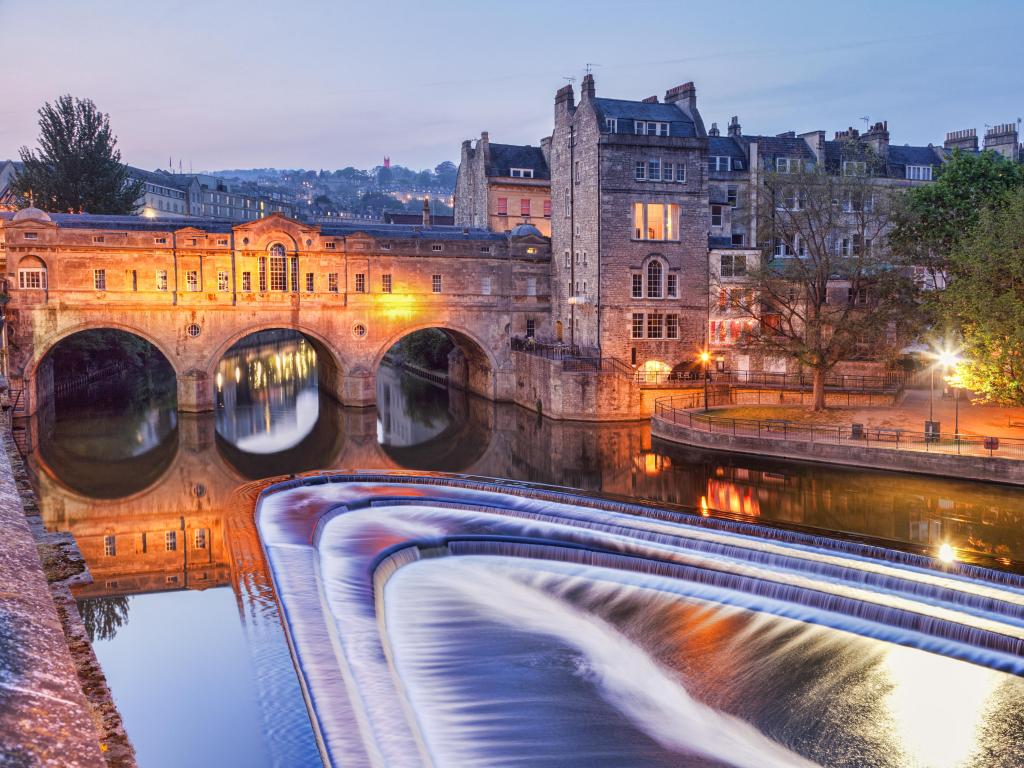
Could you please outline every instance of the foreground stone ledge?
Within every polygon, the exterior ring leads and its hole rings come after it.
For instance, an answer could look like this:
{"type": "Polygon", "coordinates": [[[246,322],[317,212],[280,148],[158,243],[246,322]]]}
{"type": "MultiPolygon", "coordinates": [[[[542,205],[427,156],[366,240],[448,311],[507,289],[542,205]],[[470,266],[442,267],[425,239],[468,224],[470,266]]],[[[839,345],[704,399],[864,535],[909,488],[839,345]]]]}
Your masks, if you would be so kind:
{"type": "Polygon", "coordinates": [[[33,534],[28,523],[6,450],[0,450],[0,628],[0,766],[58,766],[69,768],[101,767],[106,765],[97,728],[97,719],[83,692],[33,534]]]}

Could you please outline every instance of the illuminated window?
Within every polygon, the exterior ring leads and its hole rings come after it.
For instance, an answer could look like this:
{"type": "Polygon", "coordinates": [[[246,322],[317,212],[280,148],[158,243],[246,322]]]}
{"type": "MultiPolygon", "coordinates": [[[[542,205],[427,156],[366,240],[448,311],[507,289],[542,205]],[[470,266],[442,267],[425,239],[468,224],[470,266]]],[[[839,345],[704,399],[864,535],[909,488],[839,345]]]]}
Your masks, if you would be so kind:
{"type": "Polygon", "coordinates": [[[106,290],[106,284],[105,269],[94,269],[94,288],[101,291],[106,290]]]}
{"type": "Polygon", "coordinates": [[[366,277],[365,273],[355,273],[354,291],[358,293],[366,293],[366,277]]]}
{"type": "Polygon", "coordinates": [[[161,270],[156,270],[155,280],[156,290],[161,291],[168,291],[168,274],[167,270],[161,270]]]}
{"type": "Polygon", "coordinates": [[[45,289],[47,286],[46,268],[27,268],[25,269],[19,269],[19,288],[26,289],[45,289]]]}
{"type": "Polygon", "coordinates": [[[252,286],[251,271],[243,271],[242,276],[242,290],[245,292],[249,292],[252,290],[252,286]]]}
{"type": "Polygon", "coordinates": [[[328,273],[328,291],[334,293],[338,293],[339,291],[338,273],[328,273]]]}
{"type": "Polygon", "coordinates": [[[671,339],[675,339],[679,337],[679,316],[675,314],[668,314],[666,317],[666,338],[671,339]]]}
{"type": "Polygon", "coordinates": [[[218,291],[223,292],[227,292],[229,289],[229,272],[221,269],[218,273],[218,291]]]}
{"type": "Polygon", "coordinates": [[[439,274],[433,274],[432,277],[432,292],[439,295],[442,291],[442,276],[439,274]]]}
{"type": "Polygon", "coordinates": [[[659,339],[663,337],[663,328],[664,316],[659,313],[652,313],[647,315],[647,337],[653,339],[659,339]]]}
{"type": "Polygon", "coordinates": [[[639,299],[643,298],[643,280],[642,275],[638,273],[634,273],[632,276],[632,283],[631,292],[632,298],[639,299]]]}
{"type": "Polygon", "coordinates": [[[116,537],[113,535],[108,535],[104,537],[104,555],[109,557],[116,556],[116,537]]]}
{"type": "Polygon", "coordinates": [[[305,288],[306,292],[314,292],[315,288],[315,275],[311,272],[306,272],[305,275],[305,288]]]}
{"type": "Polygon", "coordinates": [[[382,280],[381,289],[383,293],[392,293],[392,274],[382,274],[382,280]]]}
{"type": "Polygon", "coordinates": [[[679,206],[675,204],[645,203],[637,203],[633,207],[633,232],[634,239],[643,240],[678,240],[677,223],[679,216],[679,206]]]}
{"type": "Polygon", "coordinates": [[[176,551],[177,547],[177,531],[167,531],[165,534],[165,551],[176,551]]]}
{"type": "Polygon", "coordinates": [[[194,533],[194,548],[198,550],[205,550],[207,546],[207,534],[206,529],[197,529],[194,533]]]}
{"type": "Polygon", "coordinates": [[[663,271],[661,261],[654,260],[649,263],[647,270],[647,298],[662,298],[662,277],[663,271]]]}
{"type": "Polygon", "coordinates": [[[186,290],[192,292],[196,292],[200,290],[198,271],[194,270],[190,270],[186,272],[186,290]]]}
{"type": "Polygon", "coordinates": [[[631,337],[635,339],[639,339],[643,338],[644,332],[644,313],[633,313],[632,316],[631,333],[631,337]]]}
{"type": "Polygon", "coordinates": [[[283,246],[279,244],[275,244],[270,248],[269,267],[269,274],[270,278],[269,285],[271,291],[286,291],[287,287],[285,250],[283,246]]]}
{"type": "Polygon", "coordinates": [[[666,294],[668,298],[677,298],[677,275],[673,274],[666,275],[667,283],[667,290],[666,294]]]}
{"type": "Polygon", "coordinates": [[[508,210],[508,199],[504,197],[499,197],[497,200],[497,215],[502,216],[507,216],[508,210]]]}

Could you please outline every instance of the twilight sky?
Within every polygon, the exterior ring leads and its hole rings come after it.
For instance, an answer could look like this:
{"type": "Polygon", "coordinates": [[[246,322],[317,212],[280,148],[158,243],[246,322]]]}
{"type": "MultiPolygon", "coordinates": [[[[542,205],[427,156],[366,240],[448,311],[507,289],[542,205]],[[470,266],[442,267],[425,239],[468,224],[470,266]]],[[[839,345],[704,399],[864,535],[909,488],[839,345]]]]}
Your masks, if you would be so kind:
{"type": "Polygon", "coordinates": [[[180,161],[196,170],[267,166],[312,168],[373,167],[387,154],[393,162],[419,169],[458,158],[460,141],[488,129],[492,141],[535,144],[551,130],[553,92],[592,64],[599,96],[639,99],[693,79],[706,126],[737,113],[746,133],[771,133],[863,127],[862,117],[888,120],[892,143],[940,143],[948,130],[1015,121],[1024,115],[1019,33],[1024,24],[1024,4],[1019,0],[861,0],[857,3],[731,0],[724,2],[681,0],[522,0],[500,3],[451,0],[295,0],[272,2],[265,0],[0,0],[5,66],[0,79],[0,159],[15,156],[20,145],[36,146],[38,106],[64,92],[93,99],[110,117],[125,161],[149,169],[180,161]]]}

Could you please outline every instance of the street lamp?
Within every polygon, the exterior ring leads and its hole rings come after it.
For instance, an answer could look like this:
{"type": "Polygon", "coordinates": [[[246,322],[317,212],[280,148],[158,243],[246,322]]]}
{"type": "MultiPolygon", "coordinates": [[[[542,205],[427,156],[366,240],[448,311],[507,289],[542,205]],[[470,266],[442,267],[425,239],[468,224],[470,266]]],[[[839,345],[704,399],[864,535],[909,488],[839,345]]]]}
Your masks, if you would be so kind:
{"type": "Polygon", "coordinates": [[[699,358],[703,368],[704,390],[704,410],[706,413],[709,409],[708,398],[708,382],[710,354],[706,349],[700,353],[699,358]]]}

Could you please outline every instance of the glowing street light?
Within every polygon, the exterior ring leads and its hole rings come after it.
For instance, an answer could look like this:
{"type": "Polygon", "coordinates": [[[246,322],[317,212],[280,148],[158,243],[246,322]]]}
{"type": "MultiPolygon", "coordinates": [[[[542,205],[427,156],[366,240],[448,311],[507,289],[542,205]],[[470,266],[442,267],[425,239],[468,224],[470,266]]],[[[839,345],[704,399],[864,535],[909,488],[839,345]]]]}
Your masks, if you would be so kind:
{"type": "Polygon", "coordinates": [[[704,391],[704,410],[706,413],[709,409],[708,396],[708,381],[710,354],[707,350],[703,350],[699,355],[699,359],[703,367],[704,391]]]}
{"type": "Polygon", "coordinates": [[[952,563],[957,560],[956,551],[948,542],[943,542],[938,551],[938,559],[944,563],[952,563]]]}

